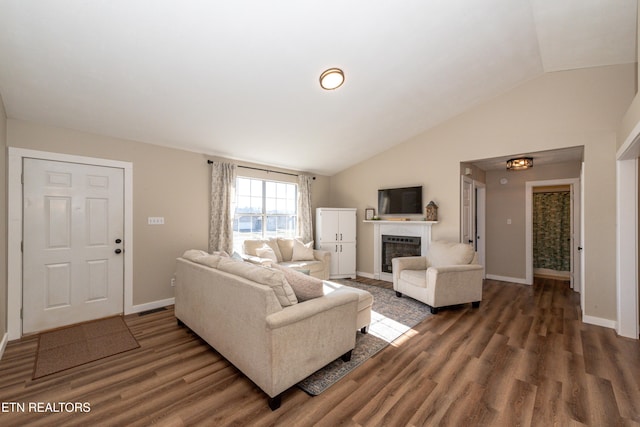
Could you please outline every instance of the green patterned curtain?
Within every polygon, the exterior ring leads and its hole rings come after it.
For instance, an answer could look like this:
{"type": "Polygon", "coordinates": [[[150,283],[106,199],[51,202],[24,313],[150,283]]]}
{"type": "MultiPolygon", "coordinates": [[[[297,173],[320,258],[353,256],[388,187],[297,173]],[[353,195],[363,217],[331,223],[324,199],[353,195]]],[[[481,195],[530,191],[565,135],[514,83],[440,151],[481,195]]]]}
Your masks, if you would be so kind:
{"type": "Polygon", "coordinates": [[[533,194],[533,258],[534,268],[542,268],[560,271],[570,271],[570,217],[571,213],[570,204],[570,192],[545,192],[533,194]]]}

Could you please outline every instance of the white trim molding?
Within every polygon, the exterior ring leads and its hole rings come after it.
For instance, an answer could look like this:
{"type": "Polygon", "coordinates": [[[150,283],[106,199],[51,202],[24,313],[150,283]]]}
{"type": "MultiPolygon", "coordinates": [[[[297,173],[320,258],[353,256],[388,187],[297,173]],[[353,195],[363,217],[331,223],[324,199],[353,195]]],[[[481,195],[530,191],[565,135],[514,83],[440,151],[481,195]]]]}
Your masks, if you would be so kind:
{"type": "Polygon", "coordinates": [[[170,306],[175,304],[175,298],[169,298],[162,300],[154,301],[147,303],[136,305],[131,307],[129,312],[126,314],[131,314],[138,313],[159,308],[170,306]]]}
{"type": "Polygon", "coordinates": [[[21,250],[23,217],[22,206],[22,180],[23,158],[33,158],[47,160],[87,164],[101,166],[120,168],[124,170],[124,240],[126,247],[124,254],[124,314],[132,313],[133,306],[133,163],[111,160],[9,147],[8,152],[8,213],[7,258],[8,276],[7,305],[7,331],[9,340],[19,339],[22,334],[22,323],[20,315],[22,304],[22,254],[21,250]]]}
{"type": "Polygon", "coordinates": [[[617,200],[616,213],[617,217],[616,226],[617,241],[616,260],[616,293],[617,323],[616,332],[621,336],[638,339],[639,335],[638,284],[638,221],[639,217],[638,210],[638,158],[634,158],[627,160],[620,160],[616,162],[617,200]]]}
{"type": "Polygon", "coordinates": [[[593,316],[583,315],[582,319],[583,323],[604,327],[612,329],[617,329],[617,322],[613,320],[596,317],[593,316]]]}
{"type": "Polygon", "coordinates": [[[527,282],[526,278],[518,278],[503,276],[497,275],[487,274],[485,279],[491,280],[495,280],[499,281],[516,283],[519,284],[530,285],[532,284],[527,282]]]}
{"type": "Polygon", "coordinates": [[[5,333],[3,336],[2,340],[0,342],[0,361],[2,358],[8,342],[8,333],[5,333]]]}

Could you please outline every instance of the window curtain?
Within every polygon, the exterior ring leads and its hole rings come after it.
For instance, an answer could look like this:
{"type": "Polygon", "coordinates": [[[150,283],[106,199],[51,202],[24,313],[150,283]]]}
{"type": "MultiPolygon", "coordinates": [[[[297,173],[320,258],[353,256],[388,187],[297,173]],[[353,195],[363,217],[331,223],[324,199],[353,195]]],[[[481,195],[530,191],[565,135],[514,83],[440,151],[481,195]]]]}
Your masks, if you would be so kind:
{"type": "Polygon", "coordinates": [[[230,254],[233,252],[233,217],[235,201],[235,193],[236,165],[231,163],[213,162],[211,166],[211,186],[210,209],[209,246],[209,252],[218,251],[223,250],[230,254]]]}
{"type": "Polygon", "coordinates": [[[570,271],[570,241],[571,201],[569,192],[545,192],[533,194],[533,256],[534,268],[541,268],[559,271],[570,271]]]}
{"type": "Polygon", "coordinates": [[[299,174],[298,179],[297,222],[297,233],[301,240],[306,243],[313,240],[312,219],[311,188],[313,177],[299,174]]]}

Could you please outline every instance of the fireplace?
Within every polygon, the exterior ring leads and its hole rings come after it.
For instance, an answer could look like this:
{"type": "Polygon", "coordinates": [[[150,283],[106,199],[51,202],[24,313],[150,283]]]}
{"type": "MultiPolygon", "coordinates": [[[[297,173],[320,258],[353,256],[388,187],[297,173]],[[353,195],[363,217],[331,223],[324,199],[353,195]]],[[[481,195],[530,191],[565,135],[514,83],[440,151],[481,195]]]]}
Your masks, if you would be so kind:
{"type": "MultiPolygon", "coordinates": [[[[382,270],[382,265],[385,257],[382,254],[382,236],[388,236],[405,238],[406,237],[417,238],[421,244],[416,248],[417,255],[424,256],[428,253],[431,240],[431,226],[438,223],[434,221],[411,220],[409,221],[385,220],[365,220],[364,222],[373,226],[373,236],[374,250],[373,257],[374,279],[392,282],[394,276],[390,273],[382,270]]],[[[387,264],[391,264],[392,256],[387,264]]],[[[391,267],[385,269],[390,271],[391,267]]]]}
{"type": "Polygon", "coordinates": [[[421,237],[409,236],[387,235],[382,235],[381,238],[382,245],[381,256],[381,272],[392,273],[392,259],[397,257],[416,256],[421,256],[421,237]]]}

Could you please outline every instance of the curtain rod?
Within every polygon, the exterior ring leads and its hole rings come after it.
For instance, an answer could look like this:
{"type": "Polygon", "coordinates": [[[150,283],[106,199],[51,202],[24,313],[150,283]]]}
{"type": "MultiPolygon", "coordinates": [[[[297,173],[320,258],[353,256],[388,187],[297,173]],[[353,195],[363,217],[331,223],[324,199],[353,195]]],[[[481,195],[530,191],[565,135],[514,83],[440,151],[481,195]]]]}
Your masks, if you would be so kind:
{"type": "MultiPolygon", "coordinates": [[[[237,167],[242,168],[254,170],[261,171],[269,173],[275,173],[292,176],[298,176],[300,175],[296,174],[271,170],[261,168],[251,167],[247,166],[237,165],[237,167]]],[[[211,160],[207,160],[207,164],[212,164],[215,163],[211,160]]],[[[317,178],[315,176],[311,178],[314,180],[317,178]]]]}

